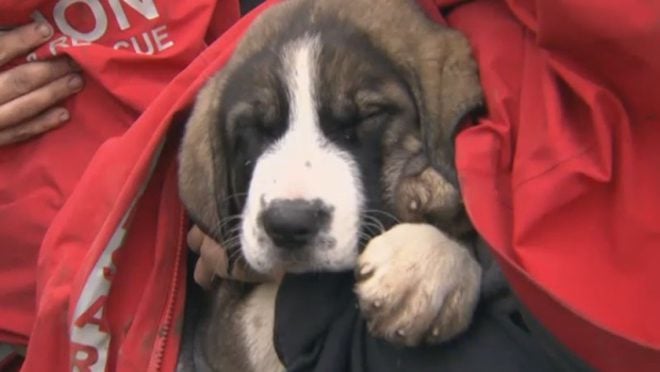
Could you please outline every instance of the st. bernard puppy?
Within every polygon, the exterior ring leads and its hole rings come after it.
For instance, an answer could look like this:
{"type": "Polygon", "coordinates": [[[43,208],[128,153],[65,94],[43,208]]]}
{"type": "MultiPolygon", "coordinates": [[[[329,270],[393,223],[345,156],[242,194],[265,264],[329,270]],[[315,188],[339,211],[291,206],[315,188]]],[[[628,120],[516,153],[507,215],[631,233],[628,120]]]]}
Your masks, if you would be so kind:
{"type": "MultiPolygon", "coordinates": [[[[355,270],[360,309],[374,336],[405,345],[440,342],[453,337],[468,328],[478,297],[481,268],[460,238],[470,228],[460,200],[453,163],[453,134],[464,118],[481,105],[482,96],[476,68],[467,40],[459,33],[432,22],[413,0],[287,0],[265,11],[249,29],[227,65],[207,83],[198,96],[186,128],[180,155],[180,190],[182,199],[196,225],[231,251],[238,264],[245,262],[253,269],[276,278],[283,273],[355,270]]],[[[272,345],[274,301],[277,291],[277,279],[251,288],[226,281],[220,285],[195,342],[200,351],[196,362],[216,371],[271,371],[281,367],[272,345]]]]}

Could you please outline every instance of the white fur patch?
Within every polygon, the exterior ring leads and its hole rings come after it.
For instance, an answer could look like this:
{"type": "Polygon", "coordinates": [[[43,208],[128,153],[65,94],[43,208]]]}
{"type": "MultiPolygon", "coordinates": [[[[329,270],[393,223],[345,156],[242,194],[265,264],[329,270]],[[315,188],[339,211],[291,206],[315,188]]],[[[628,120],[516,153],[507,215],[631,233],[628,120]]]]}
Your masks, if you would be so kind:
{"type": "Polygon", "coordinates": [[[363,315],[368,323],[371,334],[385,339],[390,342],[414,346],[423,342],[438,343],[449,339],[464,331],[469,325],[479,297],[481,270],[479,264],[470,254],[467,248],[430,224],[402,223],[371,240],[358,260],[358,280],[355,288],[363,315]]]}
{"type": "Polygon", "coordinates": [[[243,311],[238,311],[241,326],[246,342],[248,359],[253,371],[285,371],[276,354],[273,343],[274,317],[275,301],[279,284],[273,283],[267,283],[257,286],[249,296],[243,306],[243,311]]]}
{"type": "Polygon", "coordinates": [[[280,271],[300,272],[322,270],[342,270],[354,267],[357,257],[357,248],[360,225],[360,215],[364,204],[357,165],[350,155],[336,146],[326,138],[320,127],[316,91],[318,87],[317,70],[319,58],[320,38],[308,36],[293,42],[283,49],[284,75],[288,92],[290,109],[288,127],[283,136],[266,150],[256,162],[243,215],[241,242],[246,259],[255,269],[263,272],[280,271]],[[258,222],[258,217],[271,201],[278,199],[290,199],[321,200],[332,212],[329,229],[319,239],[326,243],[315,247],[307,247],[294,258],[291,253],[275,247],[258,222]]]}

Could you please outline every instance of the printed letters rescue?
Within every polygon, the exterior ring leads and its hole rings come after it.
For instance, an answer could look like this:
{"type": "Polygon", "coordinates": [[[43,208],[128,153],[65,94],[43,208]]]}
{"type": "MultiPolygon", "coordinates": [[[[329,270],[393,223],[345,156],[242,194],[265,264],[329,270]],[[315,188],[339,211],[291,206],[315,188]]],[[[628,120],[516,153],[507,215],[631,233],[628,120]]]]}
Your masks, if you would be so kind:
{"type": "MultiPolygon", "coordinates": [[[[51,55],[57,55],[61,49],[73,47],[81,47],[96,43],[109,46],[116,50],[125,50],[140,54],[152,55],[163,51],[173,46],[175,41],[170,40],[166,25],[161,25],[154,23],[154,28],[131,35],[130,32],[132,24],[127,13],[131,12],[149,21],[155,21],[161,16],[153,0],[94,0],[58,0],[51,10],[55,29],[59,31],[62,35],[51,40],[48,46],[51,55]],[[87,30],[77,26],[71,20],[69,13],[74,7],[78,14],[84,14],[85,19],[93,20],[93,26],[87,30]],[[127,31],[126,37],[119,40],[103,40],[109,27],[117,27],[121,31],[127,31]]],[[[47,18],[42,12],[36,11],[32,16],[33,20],[48,22],[47,18]]],[[[30,54],[27,59],[31,61],[39,58],[34,54],[30,54]]]]}

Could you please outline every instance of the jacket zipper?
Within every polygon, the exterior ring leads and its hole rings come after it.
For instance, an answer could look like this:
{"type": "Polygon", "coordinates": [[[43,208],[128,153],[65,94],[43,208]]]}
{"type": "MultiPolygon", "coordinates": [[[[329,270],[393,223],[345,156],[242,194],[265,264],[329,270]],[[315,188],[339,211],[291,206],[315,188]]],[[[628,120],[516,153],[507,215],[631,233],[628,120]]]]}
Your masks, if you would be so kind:
{"type": "Polygon", "coordinates": [[[162,371],[164,355],[170,337],[177,297],[179,289],[179,278],[183,275],[181,262],[184,250],[184,244],[185,228],[184,213],[180,210],[179,217],[179,237],[177,245],[177,251],[175,261],[175,269],[170,288],[171,288],[166,305],[166,311],[164,315],[164,320],[160,326],[154,354],[154,361],[151,370],[157,372],[162,371]]]}

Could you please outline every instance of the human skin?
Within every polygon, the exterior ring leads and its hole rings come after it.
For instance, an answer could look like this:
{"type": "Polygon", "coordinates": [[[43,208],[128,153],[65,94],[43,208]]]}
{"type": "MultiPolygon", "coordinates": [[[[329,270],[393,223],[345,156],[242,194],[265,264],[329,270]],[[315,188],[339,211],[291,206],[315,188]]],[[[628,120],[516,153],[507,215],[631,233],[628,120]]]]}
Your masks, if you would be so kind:
{"type": "MultiPolygon", "coordinates": [[[[28,140],[59,127],[69,120],[70,114],[61,104],[63,100],[81,90],[84,83],[78,67],[66,56],[49,60],[24,63],[0,72],[0,147],[28,140]]],[[[0,31],[0,69],[14,59],[27,54],[49,40],[53,33],[52,28],[44,23],[32,23],[8,30],[0,31]]]]}

